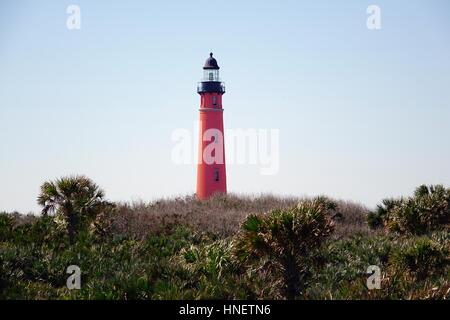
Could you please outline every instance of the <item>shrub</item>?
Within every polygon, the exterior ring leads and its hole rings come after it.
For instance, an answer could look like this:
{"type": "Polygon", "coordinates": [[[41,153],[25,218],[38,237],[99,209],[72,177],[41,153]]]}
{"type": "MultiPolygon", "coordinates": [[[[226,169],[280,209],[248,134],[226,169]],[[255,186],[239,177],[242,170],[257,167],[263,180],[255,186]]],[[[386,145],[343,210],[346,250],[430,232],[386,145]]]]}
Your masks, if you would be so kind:
{"type": "Polygon", "coordinates": [[[247,296],[245,291],[242,287],[240,264],[236,260],[232,254],[235,245],[235,241],[227,239],[215,241],[211,243],[206,242],[198,245],[192,245],[182,250],[177,258],[172,260],[187,273],[183,276],[186,280],[184,285],[188,292],[191,299],[237,299],[245,299],[247,296]]]}
{"type": "Polygon", "coordinates": [[[10,214],[3,212],[1,213],[0,214],[0,242],[5,241],[7,241],[12,235],[14,223],[13,217],[10,214]]]}
{"type": "Polygon", "coordinates": [[[367,218],[367,222],[369,226],[370,227],[374,229],[383,227],[384,225],[384,221],[389,212],[390,212],[397,206],[401,204],[403,200],[401,199],[395,199],[389,198],[391,199],[386,199],[382,200],[382,203],[377,206],[376,210],[368,213],[367,218]]]}
{"type": "Polygon", "coordinates": [[[13,243],[26,246],[47,244],[52,246],[55,248],[64,246],[67,239],[65,230],[60,227],[56,221],[55,223],[54,217],[46,216],[35,218],[33,222],[25,223],[15,227],[10,238],[10,242],[13,243]]]}
{"type": "Polygon", "coordinates": [[[314,250],[320,247],[333,230],[330,215],[336,208],[336,203],[330,201],[325,198],[318,198],[311,201],[305,201],[292,208],[284,210],[278,209],[271,212],[265,216],[250,215],[243,223],[236,254],[243,261],[266,256],[270,257],[270,263],[281,268],[283,276],[285,297],[292,300],[302,292],[302,281],[308,271],[308,263],[312,258],[314,250]]]}
{"type": "Polygon", "coordinates": [[[441,185],[432,186],[428,187],[423,185],[416,189],[414,196],[404,199],[391,199],[383,200],[382,205],[379,205],[376,211],[368,215],[368,222],[371,227],[383,226],[390,231],[405,234],[423,234],[441,228],[450,223],[450,189],[446,189],[441,185]]]}
{"type": "Polygon", "coordinates": [[[406,271],[418,280],[422,280],[435,273],[439,273],[445,271],[449,264],[449,250],[444,246],[442,246],[428,238],[419,238],[411,244],[409,244],[405,247],[400,248],[393,253],[391,259],[392,263],[396,269],[402,272],[406,271]]]}
{"type": "MultiPolygon", "coordinates": [[[[0,215],[0,269],[0,299],[274,299],[291,298],[314,299],[446,299],[450,293],[449,264],[450,239],[448,230],[438,230],[422,236],[386,234],[379,232],[367,232],[366,210],[363,206],[341,201],[333,202],[325,198],[303,201],[297,206],[298,200],[264,196],[260,198],[239,197],[231,195],[212,198],[204,202],[192,198],[168,199],[126,209],[126,213],[113,210],[101,210],[89,224],[95,232],[83,222],[73,244],[69,244],[65,215],[31,217],[12,214],[0,215]],[[82,290],[66,289],[67,266],[74,264],[82,269],[82,290]],[[370,264],[381,267],[381,290],[368,290],[366,270],[370,264]],[[118,228],[118,217],[123,225],[118,228]],[[237,225],[241,230],[235,235],[237,225]]],[[[406,201],[391,199],[383,202],[382,224],[397,206],[406,201]]],[[[421,188],[414,197],[429,197],[429,188],[421,188]]]]}
{"type": "Polygon", "coordinates": [[[86,177],[82,176],[76,176],[72,177],[63,177],[55,181],[45,182],[41,187],[41,191],[37,202],[43,207],[42,214],[46,215],[49,213],[56,213],[57,218],[61,218],[59,222],[65,225],[69,237],[70,243],[74,243],[74,240],[79,231],[85,229],[97,216],[101,212],[112,205],[104,200],[104,192],[92,181],[86,177]]]}
{"type": "Polygon", "coordinates": [[[383,226],[383,220],[381,216],[375,212],[369,212],[367,216],[367,224],[368,224],[370,228],[374,229],[379,228],[383,226]]]}

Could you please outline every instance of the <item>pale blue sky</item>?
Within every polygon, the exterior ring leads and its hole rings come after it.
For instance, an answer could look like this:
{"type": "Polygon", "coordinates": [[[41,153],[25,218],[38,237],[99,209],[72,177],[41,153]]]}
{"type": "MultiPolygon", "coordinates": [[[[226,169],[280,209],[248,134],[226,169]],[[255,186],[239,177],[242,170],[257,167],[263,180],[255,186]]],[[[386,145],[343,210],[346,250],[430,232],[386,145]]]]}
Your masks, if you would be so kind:
{"type": "Polygon", "coordinates": [[[410,194],[418,184],[450,183],[450,4],[449,0],[413,1],[110,1],[31,1],[1,0],[0,6],[0,210],[38,211],[36,200],[40,185],[46,180],[70,174],[86,174],[103,187],[111,200],[149,200],[193,193],[195,189],[195,165],[174,165],[171,161],[171,133],[180,127],[192,130],[198,115],[199,98],[195,87],[202,74],[202,64],[212,49],[221,67],[221,76],[228,86],[224,99],[226,128],[272,128],[280,130],[280,171],[274,176],[262,176],[257,166],[229,165],[228,170],[228,190],[240,193],[270,192],[282,195],[326,195],[359,201],[372,207],[384,197],[410,194]],[[372,32],[366,28],[366,9],[371,3],[381,7],[382,30],[372,32]],[[66,27],[66,9],[71,3],[81,7],[81,31],[69,31],[66,27]]]}

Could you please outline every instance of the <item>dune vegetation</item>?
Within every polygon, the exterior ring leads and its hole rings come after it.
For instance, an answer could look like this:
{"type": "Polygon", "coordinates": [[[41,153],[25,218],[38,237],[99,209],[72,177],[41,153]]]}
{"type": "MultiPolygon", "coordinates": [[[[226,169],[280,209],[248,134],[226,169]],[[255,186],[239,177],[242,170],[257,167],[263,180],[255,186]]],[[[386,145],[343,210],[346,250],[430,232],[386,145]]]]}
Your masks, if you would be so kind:
{"type": "Polygon", "coordinates": [[[81,175],[45,182],[37,199],[42,208],[41,216],[0,212],[0,299],[447,299],[450,294],[450,190],[442,186],[419,186],[412,196],[399,199],[386,199],[373,211],[360,204],[321,196],[316,198],[286,198],[270,195],[248,196],[232,195],[218,195],[202,202],[191,196],[150,202],[114,203],[105,200],[105,193],[91,180],[81,175]],[[81,271],[81,287],[69,290],[67,267],[77,265],[81,271]],[[380,269],[379,288],[368,288],[368,278],[373,275],[366,271],[371,265],[380,269]]]}

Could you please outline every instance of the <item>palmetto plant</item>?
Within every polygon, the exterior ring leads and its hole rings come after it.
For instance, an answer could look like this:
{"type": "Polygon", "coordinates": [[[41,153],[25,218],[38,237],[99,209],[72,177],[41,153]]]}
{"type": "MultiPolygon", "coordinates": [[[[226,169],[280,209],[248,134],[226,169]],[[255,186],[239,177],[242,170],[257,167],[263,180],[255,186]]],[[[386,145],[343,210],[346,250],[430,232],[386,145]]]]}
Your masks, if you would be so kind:
{"type": "Polygon", "coordinates": [[[426,237],[416,238],[412,243],[407,243],[402,247],[393,252],[391,259],[391,264],[401,272],[407,272],[412,275],[418,280],[423,280],[433,273],[442,273],[450,263],[449,250],[448,246],[442,245],[426,237]]]}
{"type": "Polygon", "coordinates": [[[5,240],[8,239],[13,231],[13,227],[14,223],[13,217],[9,215],[5,212],[0,212],[0,242],[5,240]]]}
{"type": "Polygon", "coordinates": [[[384,226],[390,231],[405,234],[423,234],[450,224],[450,190],[441,185],[429,186],[421,185],[415,191],[413,197],[383,200],[383,204],[378,206],[377,211],[373,212],[368,215],[368,221],[370,226],[384,226]]]}
{"type": "Polygon", "coordinates": [[[331,217],[336,209],[336,204],[325,198],[317,198],[313,200],[301,202],[296,206],[289,209],[277,209],[264,216],[250,215],[242,225],[242,230],[237,247],[237,256],[245,261],[253,258],[268,257],[270,262],[281,269],[283,274],[285,296],[289,299],[293,299],[301,293],[303,276],[307,273],[308,265],[315,250],[319,248],[333,230],[331,217]]]}
{"type": "Polygon", "coordinates": [[[450,220],[450,189],[445,189],[442,185],[430,186],[421,185],[416,190],[413,197],[407,199],[397,206],[393,208],[391,212],[387,217],[387,226],[390,230],[402,233],[423,234],[449,224],[450,220]]]}
{"type": "Polygon", "coordinates": [[[403,202],[402,198],[399,199],[389,198],[387,199],[383,199],[381,204],[377,205],[377,207],[375,211],[370,212],[367,216],[367,220],[369,227],[376,229],[375,228],[383,227],[384,223],[384,220],[386,220],[389,213],[403,202]]]}
{"type": "Polygon", "coordinates": [[[42,212],[43,215],[54,214],[59,215],[66,223],[70,243],[73,243],[76,236],[80,229],[95,219],[96,215],[111,204],[104,200],[104,193],[102,189],[91,180],[84,176],[71,176],[69,177],[63,177],[54,181],[50,181],[46,182],[41,186],[41,190],[38,199],[38,204],[43,207],[42,212]]]}

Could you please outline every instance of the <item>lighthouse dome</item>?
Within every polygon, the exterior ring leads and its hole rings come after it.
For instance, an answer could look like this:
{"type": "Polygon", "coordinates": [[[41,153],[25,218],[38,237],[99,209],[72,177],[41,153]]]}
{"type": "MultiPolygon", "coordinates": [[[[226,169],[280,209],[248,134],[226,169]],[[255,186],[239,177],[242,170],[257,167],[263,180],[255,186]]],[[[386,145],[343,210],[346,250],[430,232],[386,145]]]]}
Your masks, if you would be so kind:
{"type": "Polygon", "coordinates": [[[213,58],[213,54],[211,51],[210,56],[206,61],[204,66],[203,69],[220,69],[215,58],[213,58]]]}

